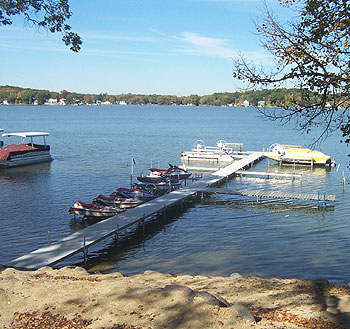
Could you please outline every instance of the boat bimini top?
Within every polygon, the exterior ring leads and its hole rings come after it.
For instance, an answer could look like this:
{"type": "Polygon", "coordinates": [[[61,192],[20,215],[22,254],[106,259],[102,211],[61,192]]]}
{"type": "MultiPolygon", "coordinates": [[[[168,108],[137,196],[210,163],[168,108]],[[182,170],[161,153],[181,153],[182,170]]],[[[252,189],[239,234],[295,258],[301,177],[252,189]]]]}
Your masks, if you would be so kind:
{"type": "Polygon", "coordinates": [[[27,137],[31,139],[31,143],[33,143],[32,138],[34,137],[38,137],[42,136],[44,140],[44,144],[46,144],[45,137],[45,136],[49,136],[49,133],[47,132],[21,132],[17,133],[6,133],[2,134],[3,137],[7,137],[9,138],[14,136],[15,137],[21,137],[21,140],[23,144],[26,137],[27,139],[27,137]]]}
{"type": "MultiPolygon", "coordinates": [[[[18,133],[8,133],[2,134],[3,137],[7,137],[16,136],[24,138],[29,137],[43,136],[47,136],[50,134],[47,132],[22,132],[18,133]]],[[[0,131],[2,131],[1,128],[0,131]]]]}

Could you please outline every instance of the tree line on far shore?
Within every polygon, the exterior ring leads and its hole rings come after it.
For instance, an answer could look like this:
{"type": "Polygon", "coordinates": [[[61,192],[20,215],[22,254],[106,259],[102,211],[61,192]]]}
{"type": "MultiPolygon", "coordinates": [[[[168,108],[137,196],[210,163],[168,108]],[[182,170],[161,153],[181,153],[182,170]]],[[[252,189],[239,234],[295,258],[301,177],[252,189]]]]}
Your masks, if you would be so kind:
{"type": "Polygon", "coordinates": [[[282,107],[294,104],[296,99],[300,96],[300,91],[293,89],[283,88],[263,90],[251,90],[239,92],[220,92],[202,96],[196,95],[185,96],[165,95],[158,95],[154,94],[150,95],[134,94],[129,93],[117,95],[110,95],[106,93],[94,94],[85,94],[67,91],[55,92],[47,90],[34,89],[11,86],[0,86],[0,104],[18,104],[41,105],[45,104],[56,105],[90,105],[113,104],[121,104],[144,105],[148,104],[157,105],[177,105],[210,106],[253,106],[282,107]]]}

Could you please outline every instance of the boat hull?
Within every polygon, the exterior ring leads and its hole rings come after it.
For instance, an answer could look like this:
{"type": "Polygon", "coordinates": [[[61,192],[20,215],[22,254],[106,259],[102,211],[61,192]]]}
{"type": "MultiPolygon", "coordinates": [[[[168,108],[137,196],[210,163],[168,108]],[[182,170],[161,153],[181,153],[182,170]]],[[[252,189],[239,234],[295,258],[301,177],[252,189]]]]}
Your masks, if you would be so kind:
{"type": "Polygon", "coordinates": [[[123,188],[118,188],[116,193],[114,194],[119,195],[124,198],[130,198],[138,200],[147,201],[154,199],[157,196],[153,195],[153,194],[141,189],[131,189],[123,188]]]}
{"type": "Polygon", "coordinates": [[[287,164],[295,164],[318,165],[327,165],[332,163],[330,157],[318,151],[313,151],[309,149],[301,148],[291,148],[285,150],[284,154],[277,154],[273,152],[269,152],[264,154],[269,158],[277,162],[281,162],[287,164]]]}
{"type": "Polygon", "coordinates": [[[52,157],[49,153],[37,152],[32,152],[30,153],[11,157],[11,159],[9,160],[4,161],[0,161],[0,168],[9,168],[23,166],[40,163],[50,162],[54,159],[52,157]]]}
{"type": "MultiPolygon", "coordinates": [[[[138,175],[137,180],[143,183],[146,183],[159,184],[163,182],[169,182],[175,183],[179,181],[179,179],[175,176],[164,177],[162,176],[139,176],[138,175]]],[[[186,179],[184,178],[180,178],[180,180],[186,179]]],[[[186,176],[184,175],[183,175],[184,177],[186,176]]],[[[188,176],[187,177],[188,179],[188,176]]]]}
{"type": "Polygon", "coordinates": [[[94,203],[99,204],[118,207],[122,209],[126,209],[133,208],[143,203],[143,202],[144,201],[135,199],[127,198],[120,198],[113,196],[109,196],[99,195],[95,200],[94,198],[94,203]]]}
{"type": "Polygon", "coordinates": [[[123,211],[123,210],[120,209],[115,207],[100,207],[93,204],[86,204],[80,201],[78,201],[69,209],[69,213],[80,216],[88,217],[105,218],[111,217],[123,211]]]}

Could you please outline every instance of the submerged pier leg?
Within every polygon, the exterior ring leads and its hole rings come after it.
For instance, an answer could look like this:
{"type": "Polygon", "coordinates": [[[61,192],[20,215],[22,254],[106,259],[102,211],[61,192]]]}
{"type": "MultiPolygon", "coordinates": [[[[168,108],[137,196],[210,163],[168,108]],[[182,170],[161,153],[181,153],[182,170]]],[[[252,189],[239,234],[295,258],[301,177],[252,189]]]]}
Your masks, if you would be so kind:
{"type": "Polygon", "coordinates": [[[166,206],[167,208],[166,203],[163,208],[163,219],[165,224],[166,220],[166,216],[167,216],[166,208],[166,206]]]}
{"type": "Polygon", "coordinates": [[[115,235],[117,242],[117,247],[118,249],[120,244],[119,241],[119,225],[117,225],[117,229],[115,235]]]}
{"type": "Polygon", "coordinates": [[[145,235],[145,215],[144,213],[142,220],[142,227],[143,235],[145,235]]]}
{"type": "Polygon", "coordinates": [[[86,239],[84,234],[83,237],[83,248],[84,264],[85,268],[87,265],[88,249],[87,251],[86,244],[86,239]]]}

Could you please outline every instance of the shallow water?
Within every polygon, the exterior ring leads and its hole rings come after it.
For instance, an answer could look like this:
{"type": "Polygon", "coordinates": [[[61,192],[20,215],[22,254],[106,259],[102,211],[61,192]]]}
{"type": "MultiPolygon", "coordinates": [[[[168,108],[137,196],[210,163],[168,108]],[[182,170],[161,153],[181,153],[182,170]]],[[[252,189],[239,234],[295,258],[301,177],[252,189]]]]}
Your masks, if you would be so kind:
{"type": "MultiPolygon", "coordinates": [[[[181,150],[190,150],[197,139],[203,139],[208,146],[214,146],[219,139],[244,143],[244,150],[261,150],[273,143],[309,145],[313,136],[301,135],[291,127],[280,127],[277,123],[264,121],[253,109],[205,107],[112,106],[87,107],[1,106],[1,127],[7,132],[26,131],[50,131],[48,142],[52,146],[53,163],[0,171],[0,188],[2,197],[0,263],[4,263],[47,244],[49,235],[52,243],[85,226],[73,221],[68,209],[77,200],[88,202],[100,193],[109,194],[121,186],[130,186],[131,159],[135,157],[134,174],[147,173],[149,166],[167,167],[168,163],[178,164],[181,150]]],[[[145,237],[136,228],[123,234],[120,249],[112,238],[90,249],[89,263],[92,265],[103,261],[111,270],[131,274],[150,269],[166,272],[217,275],[228,275],[233,272],[244,274],[255,273],[264,277],[298,277],[307,279],[326,278],[334,283],[345,284],[348,280],[350,241],[349,171],[347,167],[349,149],[338,141],[339,137],[334,135],[317,148],[335,158],[337,166],[332,169],[303,167],[280,167],[266,159],[254,166],[253,171],[302,172],[302,179],[290,180],[275,179],[237,178],[227,183],[230,189],[257,189],[296,192],[325,192],[336,195],[335,205],[326,209],[318,209],[315,202],[268,200],[258,203],[254,198],[218,195],[186,207],[184,213],[176,212],[165,222],[161,219],[147,225],[145,237]],[[348,180],[344,190],[342,182],[343,171],[348,180]]],[[[82,262],[82,255],[78,254],[65,261],[62,265],[82,262]]]]}

